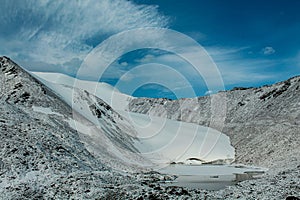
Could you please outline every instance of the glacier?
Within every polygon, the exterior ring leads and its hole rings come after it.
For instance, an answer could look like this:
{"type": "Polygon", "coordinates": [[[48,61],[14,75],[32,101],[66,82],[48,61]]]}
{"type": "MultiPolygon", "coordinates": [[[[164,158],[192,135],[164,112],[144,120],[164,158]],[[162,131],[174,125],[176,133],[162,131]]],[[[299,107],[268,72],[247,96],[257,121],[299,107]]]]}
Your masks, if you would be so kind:
{"type": "MultiPolygon", "coordinates": [[[[99,117],[91,109],[91,105],[99,98],[112,107],[122,120],[118,122],[122,130],[127,130],[122,134],[129,134],[123,137],[129,141],[131,149],[121,148],[118,152],[115,148],[115,144],[111,143],[111,151],[118,155],[124,160],[124,155],[135,153],[146,159],[146,162],[140,162],[140,159],[135,160],[130,156],[125,156],[128,158],[127,162],[141,167],[163,167],[172,163],[197,164],[218,162],[225,163],[230,163],[234,161],[235,157],[235,149],[231,146],[229,137],[215,129],[191,123],[177,121],[166,118],[130,112],[128,110],[128,106],[133,97],[122,93],[108,84],[100,82],[81,80],[62,74],[57,73],[35,72],[29,72],[36,78],[46,85],[58,95],[77,112],[86,118],[93,126],[105,128],[99,121],[99,117]]],[[[72,126],[82,133],[93,137],[100,143],[99,138],[94,128],[85,129],[80,121],[75,121],[72,126]]]]}

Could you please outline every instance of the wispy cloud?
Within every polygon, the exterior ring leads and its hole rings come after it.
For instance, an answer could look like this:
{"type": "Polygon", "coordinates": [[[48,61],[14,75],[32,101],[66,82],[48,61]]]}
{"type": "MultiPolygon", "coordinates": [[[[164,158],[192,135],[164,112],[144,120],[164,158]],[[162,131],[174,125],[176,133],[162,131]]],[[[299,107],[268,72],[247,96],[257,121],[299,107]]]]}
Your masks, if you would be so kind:
{"type": "Polygon", "coordinates": [[[236,86],[256,86],[264,84],[267,82],[282,80],[281,74],[277,73],[275,69],[279,66],[286,66],[291,60],[287,60],[270,58],[263,55],[253,47],[248,46],[234,47],[215,46],[205,47],[208,53],[216,64],[217,70],[212,68],[210,63],[205,63],[198,54],[193,51],[194,46],[186,46],[182,45],[182,54],[186,55],[190,58],[194,58],[201,61],[202,63],[200,71],[195,70],[191,64],[177,55],[170,53],[152,53],[146,54],[142,57],[135,60],[135,65],[143,65],[147,63],[156,63],[170,67],[175,72],[186,78],[183,82],[176,74],[172,74],[167,70],[158,69],[152,66],[156,64],[147,65],[147,69],[143,68],[143,70],[132,70],[133,66],[129,63],[126,69],[125,69],[119,64],[112,66],[109,74],[111,78],[117,79],[125,73],[130,71],[131,79],[125,78],[124,86],[137,83],[133,78],[140,77],[146,82],[155,78],[159,81],[163,80],[166,85],[172,85],[171,90],[192,97],[191,93],[186,93],[186,88],[193,87],[195,95],[207,95],[208,90],[215,92],[221,90],[220,85],[216,80],[218,71],[227,89],[236,86]],[[208,82],[210,84],[210,88],[206,87],[208,82]],[[250,50],[254,53],[249,54],[250,50]]]}
{"type": "Polygon", "coordinates": [[[266,73],[276,65],[279,64],[277,60],[272,60],[256,55],[255,56],[253,52],[250,47],[211,47],[207,50],[213,58],[217,65],[222,75],[222,77],[226,85],[231,85],[240,84],[240,85],[252,83],[252,84],[274,78],[275,75],[271,73],[266,73]],[[252,52],[250,57],[249,52],[252,52]]]}
{"type": "Polygon", "coordinates": [[[135,66],[130,66],[130,63],[125,70],[122,65],[115,63],[111,67],[109,71],[105,76],[112,79],[121,79],[123,83],[116,86],[121,90],[128,92],[129,85],[137,85],[150,82],[162,83],[180,96],[185,96],[192,97],[196,95],[208,95],[207,90],[215,92],[226,89],[221,87],[218,78],[220,72],[220,77],[225,85],[242,85],[261,82],[272,79],[276,76],[272,73],[265,73],[279,62],[275,60],[270,60],[263,58],[246,58],[242,55],[243,53],[248,54],[250,47],[222,47],[216,46],[207,48],[208,55],[211,55],[217,67],[217,70],[212,67],[211,63],[204,63],[208,60],[201,60],[201,56],[193,51],[194,47],[188,46],[182,47],[182,54],[189,57],[202,62],[200,70],[198,71],[188,62],[177,55],[170,53],[150,53],[141,58],[135,60],[135,66]],[[144,67],[137,69],[139,70],[133,68],[140,65],[144,67]],[[167,66],[167,68],[162,66],[167,66]]]}
{"type": "Polygon", "coordinates": [[[47,0],[42,1],[28,0],[18,0],[14,1],[6,0],[2,0],[0,10],[0,25],[1,29],[0,34],[0,54],[4,54],[12,57],[18,61],[26,64],[30,62],[34,69],[41,68],[43,62],[45,67],[55,66],[66,67],[60,71],[68,72],[71,62],[79,66],[79,62],[74,63],[74,59],[82,60],[93,47],[104,39],[113,34],[126,30],[144,27],[164,27],[168,24],[168,19],[158,13],[156,6],[137,5],[130,1],[122,0],[103,0],[99,1],[95,0],[67,1],[59,0],[55,1],[47,0]]]}
{"type": "Polygon", "coordinates": [[[232,47],[216,46],[210,46],[206,47],[206,49],[211,57],[220,56],[225,57],[225,56],[237,54],[243,51],[248,51],[248,53],[250,48],[252,48],[248,46],[236,47],[232,47]]]}
{"type": "Polygon", "coordinates": [[[116,84],[116,86],[119,90],[128,94],[133,94],[136,89],[146,85],[152,89],[156,87],[162,92],[167,92],[168,94],[171,90],[178,98],[180,98],[188,96],[192,97],[196,96],[195,92],[191,83],[188,77],[186,77],[175,69],[170,66],[165,65],[157,63],[150,63],[148,64],[143,64],[131,69],[121,76],[116,84]],[[161,87],[167,88],[167,90],[161,90],[161,87]]]}

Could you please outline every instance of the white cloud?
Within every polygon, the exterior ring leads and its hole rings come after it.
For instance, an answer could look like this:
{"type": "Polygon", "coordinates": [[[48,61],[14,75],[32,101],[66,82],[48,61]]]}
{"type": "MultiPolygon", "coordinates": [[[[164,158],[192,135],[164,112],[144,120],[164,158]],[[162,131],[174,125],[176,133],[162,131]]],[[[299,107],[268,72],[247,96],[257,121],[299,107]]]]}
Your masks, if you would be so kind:
{"type": "Polygon", "coordinates": [[[111,35],[126,30],[144,27],[164,27],[168,24],[168,19],[158,13],[156,6],[140,5],[135,4],[131,1],[121,0],[90,0],[68,1],[59,0],[55,1],[49,0],[40,1],[30,0],[15,1],[7,0],[2,0],[0,10],[0,25],[1,29],[0,34],[0,53],[11,57],[21,63],[38,62],[48,64],[65,66],[63,64],[69,62],[73,59],[83,59],[96,43],[101,41],[111,35]]]}
{"type": "Polygon", "coordinates": [[[213,91],[209,90],[205,92],[205,95],[210,95],[214,93],[213,91]]]}
{"type": "Polygon", "coordinates": [[[269,46],[266,47],[265,46],[262,50],[262,53],[265,55],[271,55],[275,53],[276,52],[274,48],[269,46]]]}
{"type": "Polygon", "coordinates": [[[156,57],[154,55],[148,54],[143,57],[144,58],[139,59],[135,59],[135,62],[145,63],[153,61],[157,60],[156,59],[156,57]]]}
{"type": "Polygon", "coordinates": [[[128,63],[126,62],[121,62],[120,65],[124,67],[128,66],[128,63]]]}

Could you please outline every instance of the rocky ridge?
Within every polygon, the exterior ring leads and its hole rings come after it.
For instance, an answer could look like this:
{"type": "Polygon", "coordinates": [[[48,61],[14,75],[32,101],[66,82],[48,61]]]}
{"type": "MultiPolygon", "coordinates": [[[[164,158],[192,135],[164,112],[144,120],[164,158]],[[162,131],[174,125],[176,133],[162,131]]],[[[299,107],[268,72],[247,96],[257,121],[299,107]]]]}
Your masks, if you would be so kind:
{"type": "Polygon", "coordinates": [[[180,121],[190,122],[213,127],[229,136],[233,145],[236,150],[236,162],[240,163],[256,165],[270,168],[271,171],[276,171],[282,168],[290,167],[294,168],[300,164],[300,150],[299,146],[300,142],[300,76],[298,76],[273,85],[265,86],[258,88],[235,88],[232,90],[224,92],[220,92],[211,96],[207,96],[191,99],[184,99],[174,100],[141,98],[132,100],[129,105],[129,110],[133,112],[143,113],[148,115],[161,116],[180,121]],[[212,102],[216,100],[224,100],[225,115],[219,126],[213,123],[212,110],[212,102]]]}

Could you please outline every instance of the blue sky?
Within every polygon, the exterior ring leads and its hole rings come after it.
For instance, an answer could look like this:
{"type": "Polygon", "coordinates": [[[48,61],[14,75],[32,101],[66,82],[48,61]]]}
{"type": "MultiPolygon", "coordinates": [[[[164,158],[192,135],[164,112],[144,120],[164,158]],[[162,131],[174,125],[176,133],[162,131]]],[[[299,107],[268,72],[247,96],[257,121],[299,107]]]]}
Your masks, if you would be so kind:
{"type": "MultiPolygon", "coordinates": [[[[298,10],[300,6],[300,1],[296,0],[286,1],[282,0],[266,1],[251,0],[247,1],[230,0],[226,1],[216,0],[205,1],[199,0],[191,0],[187,1],[179,0],[138,0],[130,1],[120,0],[57,1],[49,1],[19,0],[13,1],[1,0],[0,31],[0,54],[9,56],[29,70],[59,72],[75,76],[82,62],[91,50],[109,37],[120,32],[136,28],[154,27],[169,28],[184,34],[192,38],[202,45],[215,62],[224,82],[224,89],[230,89],[237,86],[250,87],[273,83],[300,74],[300,15],[298,10]]],[[[154,49],[141,49],[124,54],[113,63],[100,79],[117,86],[121,91],[139,96],[175,98],[201,96],[211,92],[205,84],[206,80],[198,74],[193,72],[191,65],[170,52],[154,49]],[[169,66],[181,75],[184,76],[194,90],[193,94],[189,93],[176,75],[167,70],[163,71],[155,70],[157,66],[151,67],[150,63],[156,63],[169,66]],[[138,79],[145,80],[144,84],[135,91],[129,91],[130,86],[135,84],[138,79]],[[122,84],[117,84],[121,77],[127,73],[127,79],[122,79],[122,84]],[[147,65],[147,69],[136,68],[141,65],[147,65]],[[158,84],[161,79],[165,80],[164,84],[158,84]],[[171,83],[174,87],[167,88],[171,83]]]]}

